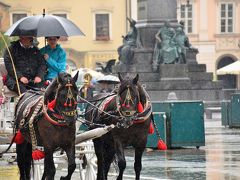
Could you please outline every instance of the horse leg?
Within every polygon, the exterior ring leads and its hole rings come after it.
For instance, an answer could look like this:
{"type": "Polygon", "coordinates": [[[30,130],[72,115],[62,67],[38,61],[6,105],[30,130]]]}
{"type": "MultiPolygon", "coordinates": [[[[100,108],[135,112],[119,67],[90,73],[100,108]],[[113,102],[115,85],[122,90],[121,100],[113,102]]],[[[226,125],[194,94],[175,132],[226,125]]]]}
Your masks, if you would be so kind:
{"type": "Polygon", "coordinates": [[[46,180],[44,179],[50,180],[54,180],[54,177],[56,170],[53,159],[53,151],[48,149],[44,149],[45,153],[44,166],[44,172],[42,178],[42,180],[46,180]]]}
{"type": "Polygon", "coordinates": [[[144,153],[144,148],[135,148],[135,155],[134,170],[135,170],[136,180],[139,180],[140,178],[140,174],[142,167],[142,162],[141,164],[142,157],[143,151],[144,153]]]}
{"type": "Polygon", "coordinates": [[[68,172],[67,176],[63,177],[63,176],[59,179],[62,180],[70,180],[73,173],[76,167],[75,156],[75,144],[72,144],[70,148],[65,149],[66,155],[67,153],[68,161],[68,172]]]}
{"type": "Polygon", "coordinates": [[[123,177],[123,173],[126,167],[126,162],[124,154],[124,149],[122,143],[118,140],[115,141],[116,149],[116,154],[118,158],[119,175],[117,178],[117,180],[122,180],[123,177]]]}
{"type": "Polygon", "coordinates": [[[32,157],[31,155],[32,151],[32,147],[30,143],[27,143],[26,141],[22,144],[18,144],[16,145],[17,159],[17,163],[19,168],[20,174],[20,180],[30,180],[31,177],[30,176],[31,165],[32,157]]]}
{"type": "Polygon", "coordinates": [[[107,179],[108,174],[110,167],[111,163],[112,163],[116,152],[115,150],[113,141],[109,142],[108,144],[104,144],[105,149],[104,154],[104,166],[105,178],[107,179]]]}
{"type": "Polygon", "coordinates": [[[97,166],[98,170],[97,171],[97,180],[105,180],[104,171],[104,165],[103,150],[104,150],[103,147],[103,140],[101,138],[97,138],[93,140],[94,144],[95,153],[97,157],[97,166]]]}

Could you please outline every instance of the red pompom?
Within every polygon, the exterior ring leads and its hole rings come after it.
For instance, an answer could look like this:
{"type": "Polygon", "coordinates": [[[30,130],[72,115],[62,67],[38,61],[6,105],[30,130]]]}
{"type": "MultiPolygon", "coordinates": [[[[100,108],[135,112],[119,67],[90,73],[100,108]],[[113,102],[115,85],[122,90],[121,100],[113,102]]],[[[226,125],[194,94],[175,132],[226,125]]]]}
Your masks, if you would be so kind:
{"type": "Polygon", "coordinates": [[[50,85],[49,84],[49,81],[45,81],[44,84],[46,86],[50,85]]]}
{"type": "Polygon", "coordinates": [[[32,156],[33,160],[39,160],[44,158],[45,157],[45,153],[42,151],[37,149],[32,152],[32,156]]]}
{"type": "Polygon", "coordinates": [[[159,150],[167,150],[167,145],[162,141],[164,140],[160,140],[159,139],[158,144],[157,146],[159,150]]]}
{"type": "Polygon", "coordinates": [[[154,132],[154,128],[152,123],[151,121],[148,134],[153,134],[154,132]]]}
{"type": "Polygon", "coordinates": [[[65,108],[67,105],[67,103],[64,103],[65,108]]]}
{"type": "Polygon", "coordinates": [[[122,107],[125,107],[126,106],[124,102],[122,105],[122,107]]]}
{"type": "Polygon", "coordinates": [[[55,107],[56,103],[56,99],[54,99],[54,100],[48,103],[48,105],[47,105],[49,109],[53,109],[55,107]]]}
{"type": "Polygon", "coordinates": [[[140,101],[137,106],[139,114],[140,113],[142,113],[144,111],[143,106],[140,101]]]}
{"type": "Polygon", "coordinates": [[[14,141],[16,144],[22,144],[24,142],[24,138],[20,130],[18,130],[18,132],[16,134],[14,141]]]}

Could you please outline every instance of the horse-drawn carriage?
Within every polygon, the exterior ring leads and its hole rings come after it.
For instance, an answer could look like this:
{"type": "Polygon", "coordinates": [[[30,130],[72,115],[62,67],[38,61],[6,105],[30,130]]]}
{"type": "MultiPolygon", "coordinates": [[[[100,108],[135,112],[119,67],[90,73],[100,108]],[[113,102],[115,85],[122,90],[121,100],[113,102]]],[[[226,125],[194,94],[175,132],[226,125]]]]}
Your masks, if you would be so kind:
{"type": "MultiPolygon", "coordinates": [[[[119,77],[121,82],[116,94],[98,95],[91,102],[81,99],[89,104],[86,114],[87,123],[94,133],[84,136],[85,133],[76,136],[77,106],[77,98],[78,90],[75,84],[77,75],[72,78],[68,73],[60,73],[58,77],[50,84],[44,92],[29,91],[20,96],[16,103],[14,125],[14,133],[13,142],[16,142],[17,161],[20,171],[21,179],[30,179],[30,172],[32,159],[38,160],[44,157],[44,169],[42,179],[53,179],[56,171],[54,164],[54,155],[56,150],[65,151],[68,159],[68,175],[60,179],[70,179],[76,167],[76,156],[75,149],[77,149],[77,156],[81,156],[85,155],[90,163],[85,174],[94,174],[91,178],[86,175],[85,179],[95,179],[96,174],[93,167],[96,162],[93,158],[93,147],[87,146],[83,152],[77,144],[88,139],[93,139],[95,150],[97,157],[97,179],[106,179],[111,164],[115,159],[115,154],[117,157],[117,162],[119,169],[119,174],[118,179],[122,179],[124,170],[126,166],[126,161],[124,157],[124,147],[131,145],[135,148],[135,163],[134,168],[136,172],[136,179],[139,179],[141,168],[141,157],[146,145],[147,136],[152,116],[151,113],[151,105],[148,95],[138,82],[138,77],[123,79],[120,74],[119,77]],[[103,126],[103,129],[94,129],[99,126],[103,126]],[[107,134],[111,130],[113,131],[107,134]]],[[[77,159],[80,169],[83,169],[78,157],[77,159]]],[[[62,155],[57,156],[62,158],[62,155]]]]}

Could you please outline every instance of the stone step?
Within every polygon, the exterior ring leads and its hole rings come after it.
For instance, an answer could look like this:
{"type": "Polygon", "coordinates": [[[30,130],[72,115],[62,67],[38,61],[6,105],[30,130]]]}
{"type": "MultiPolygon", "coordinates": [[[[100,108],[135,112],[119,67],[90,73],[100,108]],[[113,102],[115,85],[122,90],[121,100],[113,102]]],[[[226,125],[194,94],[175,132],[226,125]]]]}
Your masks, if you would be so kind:
{"type": "Polygon", "coordinates": [[[148,94],[149,93],[151,100],[158,101],[162,101],[167,100],[168,94],[171,92],[175,92],[178,99],[179,100],[196,100],[211,101],[215,101],[220,99],[224,99],[225,96],[223,91],[219,90],[211,90],[205,89],[207,90],[164,90],[166,91],[156,90],[157,91],[147,90],[148,94]]]}
{"type": "Polygon", "coordinates": [[[188,64],[188,72],[206,72],[206,65],[204,64],[188,64]]]}
{"type": "Polygon", "coordinates": [[[132,73],[141,72],[152,73],[152,68],[151,64],[146,64],[142,65],[140,64],[136,64],[136,65],[120,66],[114,68],[115,71],[118,72],[132,73]]]}
{"type": "Polygon", "coordinates": [[[212,81],[213,77],[213,73],[198,72],[189,72],[188,75],[189,78],[193,81],[203,80],[204,81],[212,81]]]}
{"type": "Polygon", "coordinates": [[[149,90],[177,90],[175,89],[180,90],[184,90],[191,89],[191,85],[189,80],[180,80],[182,81],[174,80],[169,80],[165,81],[155,82],[150,82],[144,81],[146,82],[141,82],[141,83],[146,85],[146,89],[149,90]]]}

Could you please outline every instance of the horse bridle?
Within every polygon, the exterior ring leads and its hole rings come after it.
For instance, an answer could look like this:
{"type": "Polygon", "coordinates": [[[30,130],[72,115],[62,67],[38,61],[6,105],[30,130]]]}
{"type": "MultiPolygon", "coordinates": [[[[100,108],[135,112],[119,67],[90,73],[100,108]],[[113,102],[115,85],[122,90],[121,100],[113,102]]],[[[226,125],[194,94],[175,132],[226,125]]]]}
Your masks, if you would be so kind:
{"type": "MultiPolygon", "coordinates": [[[[121,110],[121,107],[124,107],[129,108],[130,106],[130,101],[133,105],[134,104],[133,99],[131,95],[129,86],[127,86],[127,92],[122,104],[120,102],[120,95],[124,90],[125,92],[125,89],[118,93],[116,97],[117,107],[117,109],[120,115],[124,117],[132,117],[136,115],[137,114],[137,110],[135,107],[135,110],[124,111],[121,110]]],[[[138,99],[139,101],[139,91],[137,95],[138,99]]]]}
{"type": "MultiPolygon", "coordinates": [[[[70,107],[74,105],[77,105],[77,102],[73,95],[71,88],[73,85],[70,81],[70,80],[69,78],[67,84],[66,84],[63,86],[68,88],[66,96],[66,99],[64,105],[66,108],[67,106],[70,107]]],[[[75,110],[71,111],[62,111],[62,115],[63,114],[67,116],[75,116],[77,111],[78,110],[75,110]]],[[[55,100],[57,98],[59,91],[59,90],[62,86],[57,77],[58,88],[57,86],[57,88],[55,96],[55,100]]]]}
{"type": "MultiPolygon", "coordinates": [[[[72,117],[76,116],[77,112],[77,110],[76,109],[72,111],[67,111],[55,112],[52,107],[51,109],[48,104],[43,106],[43,111],[47,120],[51,123],[55,125],[64,126],[66,126],[67,122],[66,121],[62,115],[66,115],[67,116],[72,117]]],[[[72,107],[72,101],[75,106],[77,103],[73,95],[71,88],[73,85],[70,81],[70,79],[68,79],[68,81],[64,86],[68,88],[66,96],[66,100],[64,104],[65,108],[67,106],[72,107]]],[[[56,82],[57,80],[58,85],[57,86],[55,97],[53,101],[56,103],[56,99],[58,98],[59,90],[63,87],[59,81],[57,76],[56,82]]]]}

